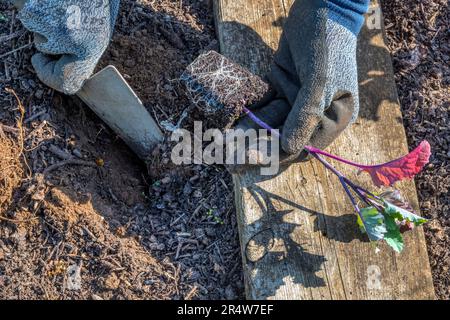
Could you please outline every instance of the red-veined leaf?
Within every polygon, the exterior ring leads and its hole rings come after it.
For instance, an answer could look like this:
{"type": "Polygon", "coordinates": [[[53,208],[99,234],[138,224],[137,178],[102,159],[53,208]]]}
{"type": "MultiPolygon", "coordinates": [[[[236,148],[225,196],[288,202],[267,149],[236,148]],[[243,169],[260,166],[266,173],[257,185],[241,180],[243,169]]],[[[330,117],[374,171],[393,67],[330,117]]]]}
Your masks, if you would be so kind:
{"type": "Polygon", "coordinates": [[[365,168],[362,169],[370,174],[375,185],[380,186],[392,186],[395,182],[406,179],[410,179],[417,175],[428,162],[431,154],[431,147],[427,140],[421,142],[419,146],[407,155],[399,159],[380,165],[363,167],[365,168]]]}

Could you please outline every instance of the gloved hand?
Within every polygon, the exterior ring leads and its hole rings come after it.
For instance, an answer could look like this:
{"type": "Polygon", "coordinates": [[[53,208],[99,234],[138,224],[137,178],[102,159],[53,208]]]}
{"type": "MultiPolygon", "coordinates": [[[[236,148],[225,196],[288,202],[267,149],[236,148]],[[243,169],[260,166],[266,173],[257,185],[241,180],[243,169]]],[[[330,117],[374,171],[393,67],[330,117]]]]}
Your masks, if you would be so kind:
{"type": "MultiPolygon", "coordinates": [[[[297,160],[307,154],[301,150],[306,145],[312,145],[319,148],[326,148],[357,117],[359,108],[357,67],[356,56],[357,37],[364,20],[363,14],[367,11],[369,0],[296,0],[286,21],[278,50],[268,78],[274,89],[272,96],[252,109],[258,117],[272,127],[281,129],[281,145],[285,154],[281,156],[281,164],[297,160]]],[[[237,128],[259,128],[252,120],[246,117],[239,122],[237,128]]]]}
{"type": "Polygon", "coordinates": [[[54,89],[69,95],[74,94],[81,89],[84,81],[91,76],[101,56],[107,47],[112,35],[117,14],[120,0],[16,0],[12,3],[20,9],[19,18],[25,27],[35,33],[35,45],[39,52],[32,57],[32,63],[41,81],[54,89]]]}
{"type": "Polygon", "coordinates": [[[24,7],[25,3],[28,0],[11,0],[12,4],[19,10],[20,10],[24,7]]]}

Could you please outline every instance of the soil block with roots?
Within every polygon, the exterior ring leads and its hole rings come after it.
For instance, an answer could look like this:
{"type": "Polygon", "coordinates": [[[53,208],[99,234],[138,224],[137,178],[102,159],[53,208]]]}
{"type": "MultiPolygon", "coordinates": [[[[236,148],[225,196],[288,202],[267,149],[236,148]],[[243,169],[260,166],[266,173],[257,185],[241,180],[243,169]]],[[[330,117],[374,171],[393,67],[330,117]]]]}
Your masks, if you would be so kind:
{"type": "Polygon", "coordinates": [[[201,55],[187,67],[181,78],[187,88],[190,97],[195,106],[204,114],[206,122],[208,128],[217,128],[222,130],[231,128],[235,121],[243,115],[243,108],[259,102],[266,95],[269,90],[269,85],[259,77],[253,74],[246,69],[214,51],[210,51],[201,55]]]}

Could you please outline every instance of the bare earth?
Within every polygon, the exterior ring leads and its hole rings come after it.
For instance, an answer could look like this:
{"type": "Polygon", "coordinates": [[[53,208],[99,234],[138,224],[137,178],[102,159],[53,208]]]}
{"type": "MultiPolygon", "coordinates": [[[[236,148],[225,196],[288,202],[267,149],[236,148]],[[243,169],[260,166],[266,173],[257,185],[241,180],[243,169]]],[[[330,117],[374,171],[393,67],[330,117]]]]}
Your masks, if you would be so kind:
{"type": "MultiPolygon", "coordinates": [[[[222,167],[204,166],[173,167],[169,163],[164,145],[154,153],[155,162],[145,165],[91,112],[78,99],[63,96],[47,88],[38,81],[29,62],[33,52],[31,34],[23,29],[12,8],[2,3],[0,9],[0,286],[0,299],[244,299],[243,277],[230,175],[222,167]],[[15,92],[24,108],[16,102],[15,92]]],[[[434,151],[431,165],[417,179],[422,209],[426,216],[433,219],[426,230],[436,289],[439,298],[450,298],[448,271],[450,260],[448,251],[450,230],[449,215],[449,98],[449,9],[445,0],[384,1],[389,44],[393,56],[397,82],[410,144],[415,145],[424,138],[430,141],[434,151]]],[[[158,122],[176,124],[190,104],[178,79],[185,67],[201,53],[211,49],[218,50],[210,0],[163,0],[145,1],[123,0],[114,38],[98,67],[114,64],[122,72],[158,122]]],[[[194,112],[181,123],[188,128],[200,115],[194,112]]]]}

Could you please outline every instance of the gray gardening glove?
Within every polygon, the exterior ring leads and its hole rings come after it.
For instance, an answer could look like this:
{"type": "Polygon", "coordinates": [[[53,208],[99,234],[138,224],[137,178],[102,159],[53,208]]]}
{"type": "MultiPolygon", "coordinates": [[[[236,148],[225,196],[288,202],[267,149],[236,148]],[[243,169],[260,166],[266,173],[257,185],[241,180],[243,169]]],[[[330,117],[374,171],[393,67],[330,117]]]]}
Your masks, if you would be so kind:
{"type": "MultiPolygon", "coordinates": [[[[274,128],[280,128],[282,132],[281,145],[284,152],[281,156],[281,163],[291,162],[306,154],[302,150],[305,145],[312,145],[319,148],[326,148],[357,117],[359,108],[357,67],[356,56],[357,36],[364,20],[363,15],[368,9],[368,0],[296,0],[285,24],[279,48],[275,56],[271,72],[267,77],[275,90],[265,103],[257,105],[253,110],[257,116],[274,128]]],[[[257,128],[256,124],[247,117],[238,122],[238,128],[257,128]]]]}
{"type": "Polygon", "coordinates": [[[107,47],[112,35],[117,14],[120,0],[13,0],[13,4],[20,9],[19,18],[25,27],[35,33],[35,45],[40,52],[32,56],[32,63],[41,81],[54,89],[69,95],[74,94],[80,90],[85,80],[91,76],[101,56],[107,47]]]}
{"type": "Polygon", "coordinates": [[[20,10],[24,7],[25,3],[28,0],[11,0],[10,2],[19,10],[20,10]]]}

